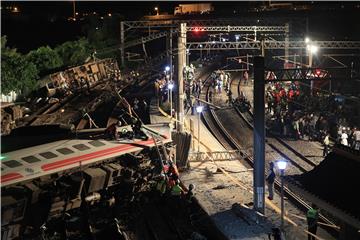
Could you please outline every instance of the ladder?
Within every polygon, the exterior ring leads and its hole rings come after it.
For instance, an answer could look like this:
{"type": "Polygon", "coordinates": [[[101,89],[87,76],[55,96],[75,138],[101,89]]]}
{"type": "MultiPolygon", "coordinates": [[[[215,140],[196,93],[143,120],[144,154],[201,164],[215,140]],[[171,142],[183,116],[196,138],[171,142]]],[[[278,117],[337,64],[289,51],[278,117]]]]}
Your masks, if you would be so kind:
{"type": "Polygon", "coordinates": [[[156,148],[160,161],[162,169],[161,171],[165,170],[164,169],[163,159],[162,156],[161,151],[162,149],[163,155],[165,157],[166,161],[169,160],[169,156],[168,155],[164,144],[162,140],[162,137],[158,135],[151,133],[152,138],[154,142],[156,148]],[[161,150],[160,148],[161,147],[161,150]]]}

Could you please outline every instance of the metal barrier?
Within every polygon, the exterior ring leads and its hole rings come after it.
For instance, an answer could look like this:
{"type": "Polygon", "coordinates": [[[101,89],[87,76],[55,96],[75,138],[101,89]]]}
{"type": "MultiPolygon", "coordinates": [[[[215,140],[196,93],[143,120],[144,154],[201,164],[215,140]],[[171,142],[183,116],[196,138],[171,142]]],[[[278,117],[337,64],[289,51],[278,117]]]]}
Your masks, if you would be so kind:
{"type": "Polygon", "coordinates": [[[189,154],[189,158],[188,160],[192,162],[200,162],[208,160],[219,161],[225,161],[238,160],[242,159],[242,157],[239,150],[231,150],[227,151],[222,151],[202,152],[192,152],[189,154]]]}

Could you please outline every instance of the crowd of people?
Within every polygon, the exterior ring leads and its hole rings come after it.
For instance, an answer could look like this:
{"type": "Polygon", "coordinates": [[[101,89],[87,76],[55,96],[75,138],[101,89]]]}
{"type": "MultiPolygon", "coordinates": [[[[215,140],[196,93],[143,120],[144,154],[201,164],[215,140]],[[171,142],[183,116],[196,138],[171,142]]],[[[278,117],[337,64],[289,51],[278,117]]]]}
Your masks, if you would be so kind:
{"type": "Polygon", "coordinates": [[[232,102],[232,95],[231,88],[230,83],[231,85],[231,76],[229,72],[226,72],[222,70],[218,70],[211,73],[209,81],[210,81],[209,86],[210,84],[209,93],[208,91],[209,102],[213,102],[214,93],[215,94],[221,94],[224,89],[228,97],[227,103],[228,102],[231,106],[232,102]]]}
{"type": "Polygon", "coordinates": [[[329,146],[328,142],[332,140],[340,144],[351,147],[358,150],[360,149],[360,132],[356,125],[351,120],[352,115],[347,110],[344,106],[343,102],[338,102],[334,96],[321,95],[320,93],[314,93],[311,95],[307,93],[303,93],[297,83],[286,84],[277,82],[268,86],[266,90],[266,97],[268,121],[267,124],[273,132],[285,137],[292,138],[296,140],[301,139],[305,139],[314,141],[318,141],[324,144],[324,155],[328,153],[329,146]]]}

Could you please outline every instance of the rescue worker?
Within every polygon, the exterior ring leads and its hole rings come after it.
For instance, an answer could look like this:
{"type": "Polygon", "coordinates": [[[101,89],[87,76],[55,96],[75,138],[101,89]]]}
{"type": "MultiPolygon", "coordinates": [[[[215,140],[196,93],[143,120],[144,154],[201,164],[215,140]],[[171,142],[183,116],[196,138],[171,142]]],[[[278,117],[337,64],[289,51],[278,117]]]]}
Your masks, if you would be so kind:
{"type": "Polygon", "coordinates": [[[117,122],[110,125],[106,128],[105,133],[105,137],[108,138],[115,140],[119,140],[118,127],[121,127],[121,121],[117,121],[117,122]]]}
{"type": "Polygon", "coordinates": [[[143,99],[142,102],[143,108],[145,112],[147,109],[148,104],[147,103],[145,99],[143,99]]]}
{"type": "Polygon", "coordinates": [[[247,71],[244,71],[243,77],[244,81],[244,85],[248,85],[248,78],[249,76],[247,71]]]}
{"type": "Polygon", "coordinates": [[[276,176],[274,170],[274,164],[275,163],[271,162],[269,164],[269,168],[270,166],[268,177],[267,175],[266,180],[268,188],[269,194],[268,198],[269,200],[273,200],[274,190],[273,191],[275,178],[276,176]]]}
{"type": "Polygon", "coordinates": [[[134,110],[138,110],[139,108],[138,103],[139,105],[139,101],[136,97],[133,102],[133,106],[134,110]]]}
{"type": "Polygon", "coordinates": [[[178,178],[175,183],[172,187],[170,193],[170,198],[171,204],[174,210],[176,210],[175,212],[175,216],[179,216],[183,213],[182,212],[177,210],[182,209],[183,209],[184,205],[183,205],[184,203],[181,198],[182,198],[184,191],[180,184],[180,180],[178,178]]]}
{"type": "Polygon", "coordinates": [[[173,178],[176,181],[177,180],[179,176],[179,172],[175,164],[171,161],[169,161],[169,166],[167,174],[168,174],[169,178],[173,178]]]}
{"type": "Polygon", "coordinates": [[[354,145],[355,150],[360,150],[360,130],[355,127],[354,129],[354,133],[353,135],[355,144],[354,145]]]}
{"type": "Polygon", "coordinates": [[[323,157],[326,157],[329,151],[330,140],[329,139],[329,133],[326,133],[325,137],[323,141],[324,146],[323,153],[323,157]]]}
{"type": "Polygon", "coordinates": [[[228,100],[226,101],[229,105],[230,107],[232,104],[232,92],[233,91],[229,90],[227,96],[228,94],[228,100]]]}
{"type": "MultiPolygon", "coordinates": [[[[317,227],[318,217],[319,215],[317,207],[315,204],[312,204],[311,208],[307,211],[307,215],[306,215],[308,227],[308,231],[313,234],[316,235],[317,227]]],[[[317,239],[313,236],[309,234],[308,235],[308,240],[314,240],[317,239]]]]}
{"type": "Polygon", "coordinates": [[[156,187],[155,185],[157,192],[161,195],[159,196],[163,196],[165,194],[166,190],[167,182],[166,183],[166,178],[165,174],[161,174],[159,179],[157,180],[156,185],[156,187]]]}
{"type": "Polygon", "coordinates": [[[177,179],[174,186],[172,187],[171,192],[171,196],[173,196],[179,199],[183,193],[184,192],[180,185],[180,181],[181,180],[177,179]]]}
{"type": "Polygon", "coordinates": [[[189,184],[188,191],[185,196],[186,200],[189,204],[192,203],[192,198],[193,200],[194,195],[193,191],[195,187],[193,184],[189,184]]]}
{"type": "Polygon", "coordinates": [[[134,117],[132,117],[132,121],[131,126],[133,130],[135,137],[145,140],[149,139],[148,138],[148,137],[141,129],[142,124],[140,120],[134,117]]]}
{"type": "Polygon", "coordinates": [[[280,240],[284,239],[281,232],[279,228],[272,228],[272,233],[268,234],[268,239],[270,240],[274,239],[272,240],[280,240]]]}

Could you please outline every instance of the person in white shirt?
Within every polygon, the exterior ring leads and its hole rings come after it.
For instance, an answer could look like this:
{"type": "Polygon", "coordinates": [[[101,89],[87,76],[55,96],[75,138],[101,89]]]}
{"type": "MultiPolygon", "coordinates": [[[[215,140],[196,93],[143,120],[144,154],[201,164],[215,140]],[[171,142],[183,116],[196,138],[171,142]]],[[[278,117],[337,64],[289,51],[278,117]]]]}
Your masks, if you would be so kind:
{"type": "Polygon", "coordinates": [[[360,150],[360,130],[358,128],[354,128],[354,135],[353,133],[355,143],[354,146],[354,147],[356,150],[360,150]]]}
{"type": "Polygon", "coordinates": [[[348,146],[348,134],[344,131],[343,130],[341,137],[341,144],[347,146],[348,146]]]}

